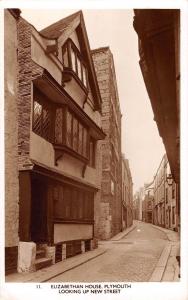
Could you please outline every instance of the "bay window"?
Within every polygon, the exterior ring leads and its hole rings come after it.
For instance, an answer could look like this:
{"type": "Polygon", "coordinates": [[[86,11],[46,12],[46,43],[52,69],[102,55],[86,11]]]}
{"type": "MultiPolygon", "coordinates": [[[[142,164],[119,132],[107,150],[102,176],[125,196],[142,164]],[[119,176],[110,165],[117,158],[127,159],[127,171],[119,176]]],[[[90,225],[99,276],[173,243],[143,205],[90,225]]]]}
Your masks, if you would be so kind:
{"type": "Polygon", "coordinates": [[[57,118],[55,122],[55,145],[58,146],[64,146],[68,147],[75,152],[81,156],[88,159],[88,130],[76,116],[75,114],[66,107],[61,107],[63,108],[57,108],[56,111],[56,117],[58,116],[58,120],[57,122],[57,118]],[[62,120],[64,114],[65,119],[65,123],[62,120]],[[63,136],[62,132],[64,131],[65,137],[63,140],[63,136]],[[63,123],[65,127],[64,129],[63,127],[63,123]],[[60,112],[61,109],[61,114],[60,112]]]}
{"type": "Polygon", "coordinates": [[[71,39],[68,39],[68,40],[62,49],[62,58],[63,64],[65,71],[73,71],[74,75],[80,80],[85,87],[86,89],[88,86],[88,78],[86,65],[79,51],[71,39]]]}
{"type": "Polygon", "coordinates": [[[59,221],[66,222],[66,221],[73,222],[85,222],[92,223],[94,218],[94,193],[92,192],[86,191],[79,188],[73,187],[66,184],[61,185],[56,184],[58,185],[54,185],[53,189],[54,213],[54,219],[55,221],[59,221]]]}
{"type": "Polygon", "coordinates": [[[61,153],[66,152],[78,159],[82,160],[86,165],[88,162],[91,167],[95,167],[95,139],[92,138],[89,133],[89,127],[82,122],[80,118],[74,111],[69,108],[67,104],[60,104],[52,102],[36,88],[34,88],[33,93],[34,94],[33,99],[34,99],[33,106],[33,125],[32,129],[34,133],[40,136],[49,142],[53,144],[54,149],[55,153],[55,164],[60,157],[61,157],[61,153]]]}

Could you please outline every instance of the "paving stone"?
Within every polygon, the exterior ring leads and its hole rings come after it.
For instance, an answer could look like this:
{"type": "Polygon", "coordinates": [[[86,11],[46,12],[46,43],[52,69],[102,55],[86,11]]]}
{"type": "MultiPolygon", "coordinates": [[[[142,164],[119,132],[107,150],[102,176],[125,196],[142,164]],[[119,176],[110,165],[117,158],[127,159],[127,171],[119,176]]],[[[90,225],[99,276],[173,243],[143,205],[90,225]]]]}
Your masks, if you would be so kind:
{"type": "Polygon", "coordinates": [[[78,267],[72,271],[69,271],[50,280],[52,282],[67,282],[71,281],[80,282],[99,282],[111,281],[143,282],[148,282],[165,246],[168,242],[166,239],[166,235],[155,229],[149,224],[139,223],[136,228],[123,238],[114,243],[114,239],[111,241],[104,242],[99,246],[108,249],[106,253],[78,267]],[[136,230],[140,228],[140,232],[136,230]]]}

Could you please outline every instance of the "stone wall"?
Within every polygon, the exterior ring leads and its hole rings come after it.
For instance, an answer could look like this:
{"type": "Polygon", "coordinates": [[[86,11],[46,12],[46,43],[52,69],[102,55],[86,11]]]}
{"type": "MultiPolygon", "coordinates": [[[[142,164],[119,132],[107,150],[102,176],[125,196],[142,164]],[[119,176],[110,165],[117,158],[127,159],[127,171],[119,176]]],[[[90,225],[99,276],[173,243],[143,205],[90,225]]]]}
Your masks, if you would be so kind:
{"type": "Polygon", "coordinates": [[[18,53],[19,73],[18,96],[18,143],[19,165],[19,170],[28,169],[31,163],[29,158],[30,148],[30,134],[32,115],[32,80],[43,74],[42,73],[43,69],[38,65],[34,63],[31,59],[31,37],[32,27],[27,21],[20,17],[18,24],[18,53]]]}
{"type": "Polygon", "coordinates": [[[6,274],[10,273],[16,270],[17,266],[18,248],[19,239],[18,234],[19,206],[19,195],[18,174],[17,161],[18,157],[17,155],[18,131],[17,122],[18,118],[17,107],[17,74],[18,70],[17,55],[17,48],[18,44],[17,39],[17,19],[11,14],[9,10],[5,10],[4,16],[5,26],[5,32],[4,39],[5,43],[4,64],[5,69],[4,78],[4,92],[5,98],[4,102],[5,116],[5,183],[5,268],[6,274]]]}
{"type": "Polygon", "coordinates": [[[97,214],[95,228],[95,234],[100,239],[108,239],[117,233],[121,230],[121,115],[119,105],[114,67],[113,64],[113,58],[109,48],[105,47],[94,50],[92,52],[93,59],[98,82],[102,100],[102,128],[106,135],[106,139],[100,142],[102,155],[102,170],[101,193],[100,203],[99,205],[100,209],[96,212],[97,214]]]}
{"type": "Polygon", "coordinates": [[[18,181],[17,156],[17,144],[18,140],[17,125],[17,79],[16,81],[18,68],[17,61],[17,21],[8,10],[5,10],[5,54],[4,58],[5,70],[5,107],[4,105],[5,111],[5,246],[10,247],[17,246],[19,241],[18,234],[18,216],[19,212],[18,205],[19,198],[18,181]]]}

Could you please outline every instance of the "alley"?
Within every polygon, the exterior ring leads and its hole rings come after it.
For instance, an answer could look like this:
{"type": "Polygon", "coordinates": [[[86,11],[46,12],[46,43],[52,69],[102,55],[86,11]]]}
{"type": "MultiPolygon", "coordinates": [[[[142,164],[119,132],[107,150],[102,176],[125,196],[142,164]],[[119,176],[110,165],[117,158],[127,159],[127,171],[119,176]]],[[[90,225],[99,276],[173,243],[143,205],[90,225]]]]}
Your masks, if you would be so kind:
{"type": "Polygon", "coordinates": [[[51,279],[50,282],[87,282],[110,281],[144,282],[148,281],[164,248],[167,243],[167,238],[165,234],[159,230],[155,228],[150,224],[141,222],[137,222],[136,228],[120,240],[113,239],[110,241],[101,242],[99,247],[107,249],[107,252],[84,264],[51,279]]]}

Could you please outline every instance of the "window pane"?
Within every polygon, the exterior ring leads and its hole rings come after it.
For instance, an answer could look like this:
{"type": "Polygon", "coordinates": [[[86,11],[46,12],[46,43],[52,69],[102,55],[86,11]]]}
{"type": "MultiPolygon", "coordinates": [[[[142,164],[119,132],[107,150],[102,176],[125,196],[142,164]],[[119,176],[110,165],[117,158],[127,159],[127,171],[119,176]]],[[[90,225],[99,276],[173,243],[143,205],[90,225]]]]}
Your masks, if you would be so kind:
{"type": "Polygon", "coordinates": [[[42,114],[42,105],[40,104],[36,101],[34,101],[34,108],[33,123],[33,131],[36,133],[41,134],[41,130],[42,114]]]}
{"type": "Polygon", "coordinates": [[[59,200],[58,187],[56,186],[54,186],[53,191],[53,196],[54,210],[54,217],[59,217],[59,211],[60,213],[59,209],[59,205],[58,200],[59,200]]]}
{"type": "Polygon", "coordinates": [[[60,144],[62,144],[62,134],[63,118],[63,113],[62,108],[58,108],[57,110],[56,108],[55,124],[55,143],[60,144]]]}
{"type": "Polygon", "coordinates": [[[78,151],[78,122],[76,118],[74,118],[73,121],[73,149],[76,151],[78,151]]]}
{"type": "Polygon", "coordinates": [[[64,67],[68,67],[69,66],[68,61],[68,53],[67,46],[64,50],[63,48],[63,63],[64,67]]]}
{"type": "Polygon", "coordinates": [[[78,219],[82,219],[83,217],[83,207],[82,202],[83,198],[82,200],[82,194],[84,194],[80,191],[78,191],[77,205],[78,207],[78,219]]]}
{"type": "Polygon", "coordinates": [[[49,108],[45,107],[43,109],[43,118],[42,131],[42,135],[45,139],[50,140],[50,113],[49,108]]]}
{"type": "Polygon", "coordinates": [[[83,130],[83,150],[82,148],[83,153],[82,151],[84,157],[87,157],[88,156],[87,149],[87,131],[84,127],[83,130]]]}
{"type": "Polygon", "coordinates": [[[81,154],[82,154],[82,146],[83,132],[83,127],[81,123],[79,123],[79,133],[78,148],[78,153],[81,154]]]}
{"type": "Polygon", "coordinates": [[[92,220],[94,219],[94,204],[93,197],[93,193],[89,193],[88,197],[89,201],[89,219],[92,220]]]}
{"type": "Polygon", "coordinates": [[[77,56],[77,62],[78,72],[78,76],[82,81],[81,67],[81,62],[79,58],[77,56]]]}
{"type": "Polygon", "coordinates": [[[86,87],[87,85],[87,78],[86,75],[87,77],[86,73],[86,69],[84,65],[82,65],[83,77],[83,82],[86,87]]]}
{"type": "Polygon", "coordinates": [[[63,206],[64,210],[63,217],[66,219],[70,219],[71,217],[71,204],[72,200],[71,189],[69,187],[65,187],[64,190],[64,204],[63,206]]]}
{"type": "Polygon", "coordinates": [[[89,150],[89,164],[92,168],[93,167],[95,166],[95,144],[94,140],[90,139],[89,150]]]}
{"type": "Polygon", "coordinates": [[[72,115],[68,110],[67,112],[67,136],[66,138],[67,142],[67,146],[72,147],[72,115]]]}
{"type": "Polygon", "coordinates": [[[72,192],[72,208],[71,206],[72,210],[71,213],[72,219],[77,219],[78,217],[78,209],[77,205],[78,195],[78,191],[75,189],[73,189],[72,192]]]}
{"type": "Polygon", "coordinates": [[[63,187],[58,185],[54,187],[53,199],[54,201],[54,217],[58,218],[62,218],[64,214],[63,199],[63,187]]]}
{"type": "Polygon", "coordinates": [[[75,73],[76,73],[76,55],[73,49],[71,47],[71,54],[72,68],[75,73]]]}

